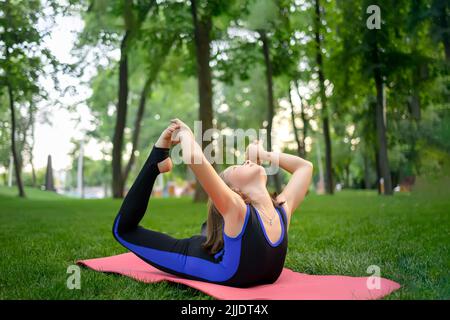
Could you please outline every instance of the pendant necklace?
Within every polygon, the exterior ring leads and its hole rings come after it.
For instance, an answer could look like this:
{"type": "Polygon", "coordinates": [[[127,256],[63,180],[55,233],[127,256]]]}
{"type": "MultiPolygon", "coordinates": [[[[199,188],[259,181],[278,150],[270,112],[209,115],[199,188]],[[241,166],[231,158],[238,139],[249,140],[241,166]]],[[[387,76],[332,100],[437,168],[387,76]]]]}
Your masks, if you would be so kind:
{"type": "Polygon", "coordinates": [[[273,219],[274,219],[276,215],[274,214],[272,218],[268,217],[263,211],[259,210],[257,211],[260,212],[266,217],[266,219],[270,220],[269,221],[269,224],[272,225],[273,223],[273,219]]]}

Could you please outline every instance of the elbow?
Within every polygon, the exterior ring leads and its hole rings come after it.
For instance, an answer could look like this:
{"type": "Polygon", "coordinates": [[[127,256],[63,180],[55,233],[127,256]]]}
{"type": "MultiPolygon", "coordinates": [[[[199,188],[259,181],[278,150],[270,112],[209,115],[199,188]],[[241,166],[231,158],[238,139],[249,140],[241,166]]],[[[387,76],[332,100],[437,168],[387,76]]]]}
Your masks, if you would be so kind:
{"type": "Polygon", "coordinates": [[[305,160],[304,168],[308,171],[310,176],[312,176],[314,167],[312,162],[305,160]]]}
{"type": "Polygon", "coordinates": [[[307,160],[302,160],[304,161],[302,165],[302,167],[307,169],[307,170],[311,171],[312,174],[313,168],[313,163],[307,160]]]}
{"type": "Polygon", "coordinates": [[[304,178],[305,177],[307,176],[312,177],[313,171],[313,163],[309,161],[305,160],[302,160],[302,162],[296,169],[293,173],[301,174],[304,178]]]}
{"type": "Polygon", "coordinates": [[[313,163],[309,161],[305,160],[305,165],[312,170],[313,170],[313,163]]]}

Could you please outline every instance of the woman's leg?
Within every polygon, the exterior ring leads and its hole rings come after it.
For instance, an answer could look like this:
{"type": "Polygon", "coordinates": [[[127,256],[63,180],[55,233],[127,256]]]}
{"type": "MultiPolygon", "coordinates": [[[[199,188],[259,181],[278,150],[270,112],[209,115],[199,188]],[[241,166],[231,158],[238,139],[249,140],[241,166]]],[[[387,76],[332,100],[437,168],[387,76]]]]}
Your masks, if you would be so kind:
{"type": "Polygon", "coordinates": [[[174,274],[194,279],[201,275],[204,269],[210,268],[212,264],[217,263],[216,259],[201,248],[201,243],[205,241],[205,237],[198,235],[183,239],[176,239],[164,233],[154,231],[142,228],[138,224],[142,219],[146,211],[154,183],[159,173],[158,164],[169,157],[169,149],[163,148],[153,147],[151,153],[126,196],[122,204],[113,226],[113,234],[117,241],[148,263],[161,270],[174,274]],[[191,267],[193,258],[196,262],[195,271],[191,267]]]}
{"type": "Polygon", "coordinates": [[[114,236],[119,242],[130,250],[138,254],[140,250],[137,247],[144,247],[165,250],[183,246],[179,240],[162,233],[142,228],[139,224],[147,210],[148,204],[155,181],[160,172],[157,165],[169,157],[169,149],[165,148],[153,147],[152,151],[129,191],[124,199],[113,226],[113,232],[114,236]]]}
{"type": "Polygon", "coordinates": [[[158,163],[161,162],[169,157],[169,149],[165,148],[153,147],[153,148],[148,158],[122,203],[114,225],[118,234],[123,234],[135,230],[142,219],[146,211],[151,193],[156,179],[159,174],[158,163]]]}

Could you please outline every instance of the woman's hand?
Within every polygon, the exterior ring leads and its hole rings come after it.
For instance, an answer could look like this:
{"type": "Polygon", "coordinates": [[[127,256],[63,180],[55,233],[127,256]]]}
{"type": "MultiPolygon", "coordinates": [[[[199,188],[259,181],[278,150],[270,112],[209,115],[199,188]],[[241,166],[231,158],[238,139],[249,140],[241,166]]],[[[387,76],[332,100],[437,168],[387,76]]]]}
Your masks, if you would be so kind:
{"type": "Polygon", "coordinates": [[[250,160],[255,163],[260,164],[267,158],[267,152],[264,148],[262,144],[262,141],[258,140],[254,140],[253,142],[248,145],[245,156],[246,160],[250,160]]]}
{"type": "Polygon", "coordinates": [[[194,139],[194,135],[192,131],[189,127],[189,126],[177,118],[171,120],[171,124],[174,124],[177,128],[172,134],[171,139],[172,143],[176,144],[179,143],[182,136],[188,136],[194,139]]]}
{"type": "Polygon", "coordinates": [[[172,136],[175,131],[181,127],[176,123],[171,123],[161,134],[159,138],[155,144],[156,147],[165,148],[170,148],[174,142],[172,140],[172,136]]]}
{"type": "Polygon", "coordinates": [[[231,189],[217,173],[213,166],[205,156],[201,146],[196,140],[192,131],[185,123],[178,119],[172,119],[171,122],[179,125],[179,129],[173,134],[172,141],[180,143],[182,154],[183,162],[188,165],[196,177],[198,181],[210,198],[212,202],[222,216],[231,216],[234,221],[237,219],[245,220],[245,215],[247,208],[246,204],[238,194],[231,189]]]}

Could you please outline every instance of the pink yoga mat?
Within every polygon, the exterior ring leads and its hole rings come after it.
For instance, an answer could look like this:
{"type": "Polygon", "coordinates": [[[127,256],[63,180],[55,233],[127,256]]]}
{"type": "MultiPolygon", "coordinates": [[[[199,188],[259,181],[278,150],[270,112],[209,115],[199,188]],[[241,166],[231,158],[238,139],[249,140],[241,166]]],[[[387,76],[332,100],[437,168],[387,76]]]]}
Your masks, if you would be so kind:
{"type": "Polygon", "coordinates": [[[399,283],[379,277],[379,289],[368,289],[367,282],[368,277],[358,277],[327,275],[311,275],[295,272],[287,268],[283,269],[282,273],[275,283],[267,285],[261,285],[249,288],[237,288],[199,281],[185,279],[161,271],[149,265],[132,253],[126,253],[108,257],[77,261],[78,264],[86,266],[96,271],[121,274],[146,283],[152,283],[166,280],[187,285],[218,299],[227,300],[254,300],[258,299],[273,300],[321,300],[325,299],[334,300],[344,300],[355,299],[359,300],[378,299],[383,297],[400,288],[399,283]]]}

